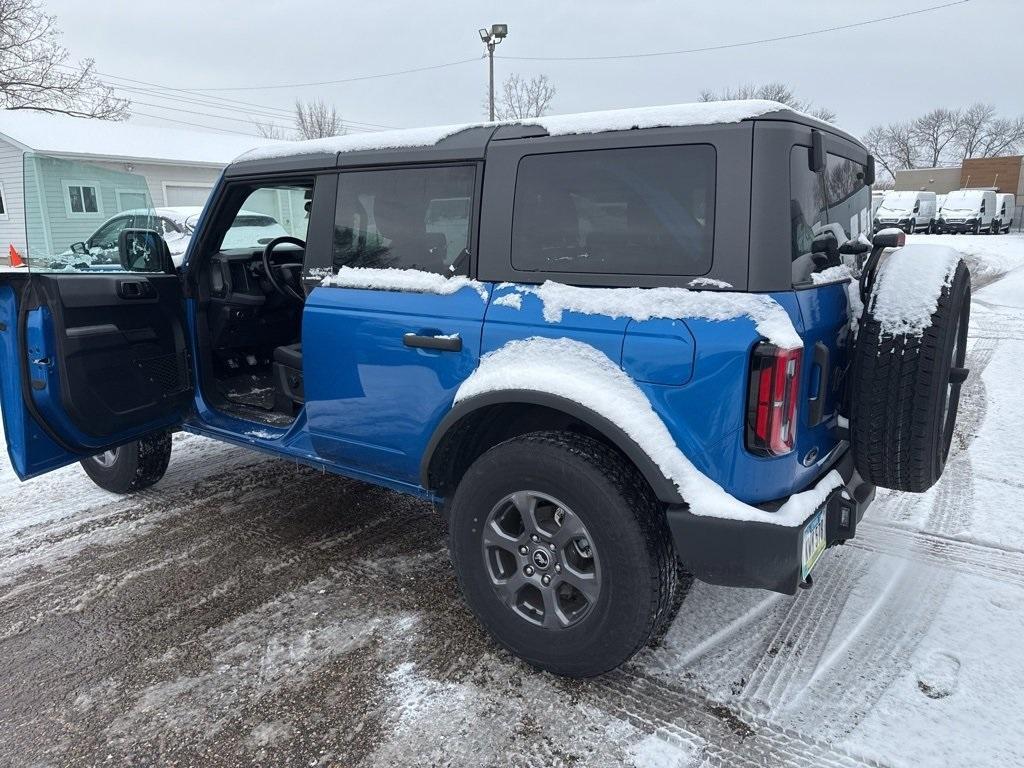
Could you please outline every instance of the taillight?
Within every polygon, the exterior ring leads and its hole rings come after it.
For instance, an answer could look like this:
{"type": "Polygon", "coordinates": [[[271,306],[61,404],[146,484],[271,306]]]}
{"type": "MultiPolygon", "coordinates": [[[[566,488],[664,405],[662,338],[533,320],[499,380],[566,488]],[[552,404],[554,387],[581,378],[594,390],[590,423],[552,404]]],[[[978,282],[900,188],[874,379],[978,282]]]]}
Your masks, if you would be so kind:
{"type": "Polygon", "coordinates": [[[802,350],[781,348],[769,343],[760,343],[753,351],[748,395],[746,440],[748,449],[757,454],[767,456],[783,455],[793,450],[795,436],[802,350]]]}

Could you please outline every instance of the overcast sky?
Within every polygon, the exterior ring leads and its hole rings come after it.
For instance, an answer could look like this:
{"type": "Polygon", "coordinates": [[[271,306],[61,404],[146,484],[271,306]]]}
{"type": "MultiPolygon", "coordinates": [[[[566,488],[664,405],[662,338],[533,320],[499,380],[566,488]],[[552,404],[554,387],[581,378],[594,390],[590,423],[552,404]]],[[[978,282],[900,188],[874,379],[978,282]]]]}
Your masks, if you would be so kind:
{"type": "MultiPolygon", "coordinates": [[[[497,21],[509,24],[509,37],[497,48],[497,56],[592,56],[643,53],[726,44],[820,29],[938,5],[951,0],[720,0],[716,2],[520,0],[516,2],[374,2],[236,0],[105,0],[100,4],[69,0],[46,0],[74,57],[95,57],[98,71],[183,89],[261,86],[348,78],[469,59],[485,52],[476,31],[497,21]]],[[[693,101],[702,90],[777,79],[791,84],[798,94],[835,111],[840,125],[855,134],[878,122],[912,117],[937,106],[959,107],[978,100],[994,103],[1003,114],[1024,114],[1024,2],[1020,0],[970,0],[963,4],[899,20],[798,39],[717,51],[616,61],[529,61],[495,58],[497,81],[513,71],[529,76],[545,72],[557,88],[552,113],[693,101]]],[[[287,109],[297,98],[322,98],[337,105],[344,119],[396,127],[481,120],[487,73],[485,59],[430,71],[339,85],[205,92],[202,97],[226,105],[222,98],[287,109]]],[[[169,102],[151,94],[133,94],[134,111],[252,133],[248,115],[197,104],[177,103],[182,110],[223,114],[244,122],[174,111],[169,102]]]]}

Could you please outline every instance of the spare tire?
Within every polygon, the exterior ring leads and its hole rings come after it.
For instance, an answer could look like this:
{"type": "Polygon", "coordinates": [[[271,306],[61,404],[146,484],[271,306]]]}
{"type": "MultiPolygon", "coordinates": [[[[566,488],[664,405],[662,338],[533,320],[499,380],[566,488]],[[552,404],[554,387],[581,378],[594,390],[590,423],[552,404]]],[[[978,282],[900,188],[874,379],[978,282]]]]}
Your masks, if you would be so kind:
{"type": "MultiPolygon", "coordinates": [[[[868,300],[861,319],[853,362],[850,429],[856,469],[864,479],[882,488],[923,493],[941,477],[950,448],[962,384],[968,373],[964,367],[970,307],[970,275],[962,259],[957,263],[950,279],[944,282],[930,323],[921,332],[891,333],[873,315],[874,301],[868,300]]],[[[875,297],[877,286],[872,286],[871,296],[875,297]]],[[[888,275],[879,274],[877,280],[884,280],[888,275]]],[[[898,251],[889,258],[900,258],[898,251]]]]}

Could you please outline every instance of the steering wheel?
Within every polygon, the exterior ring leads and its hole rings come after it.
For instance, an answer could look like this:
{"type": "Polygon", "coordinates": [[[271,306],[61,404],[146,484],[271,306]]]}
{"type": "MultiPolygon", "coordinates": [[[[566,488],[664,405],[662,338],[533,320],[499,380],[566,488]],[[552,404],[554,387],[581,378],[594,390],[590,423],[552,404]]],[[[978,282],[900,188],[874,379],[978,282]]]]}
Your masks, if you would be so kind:
{"type": "Polygon", "coordinates": [[[280,236],[267,243],[262,254],[262,262],[264,273],[274,290],[286,298],[302,303],[305,301],[305,295],[295,286],[299,285],[303,264],[297,263],[273,264],[271,258],[273,251],[282,244],[293,244],[305,249],[306,245],[305,241],[291,236],[280,236]]]}

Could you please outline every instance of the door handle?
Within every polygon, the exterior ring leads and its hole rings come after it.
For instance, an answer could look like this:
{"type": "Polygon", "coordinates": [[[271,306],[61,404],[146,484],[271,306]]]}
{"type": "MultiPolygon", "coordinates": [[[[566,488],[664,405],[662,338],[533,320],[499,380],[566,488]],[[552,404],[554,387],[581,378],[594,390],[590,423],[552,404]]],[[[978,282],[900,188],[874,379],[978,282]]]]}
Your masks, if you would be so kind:
{"type": "Polygon", "coordinates": [[[440,335],[430,335],[416,334],[410,332],[403,335],[403,342],[405,346],[414,348],[433,349],[443,351],[452,351],[457,352],[462,350],[462,342],[461,337],[457,334],[448,336],[440,335]]]}
{"type": "Polygon", "coordinates": [[[117,293],[120,298],[128,300],[136,299],[146,299],[154,297],[156,292],[151,283],[147,280],[119,280],[117,286],[117,293]]]}

